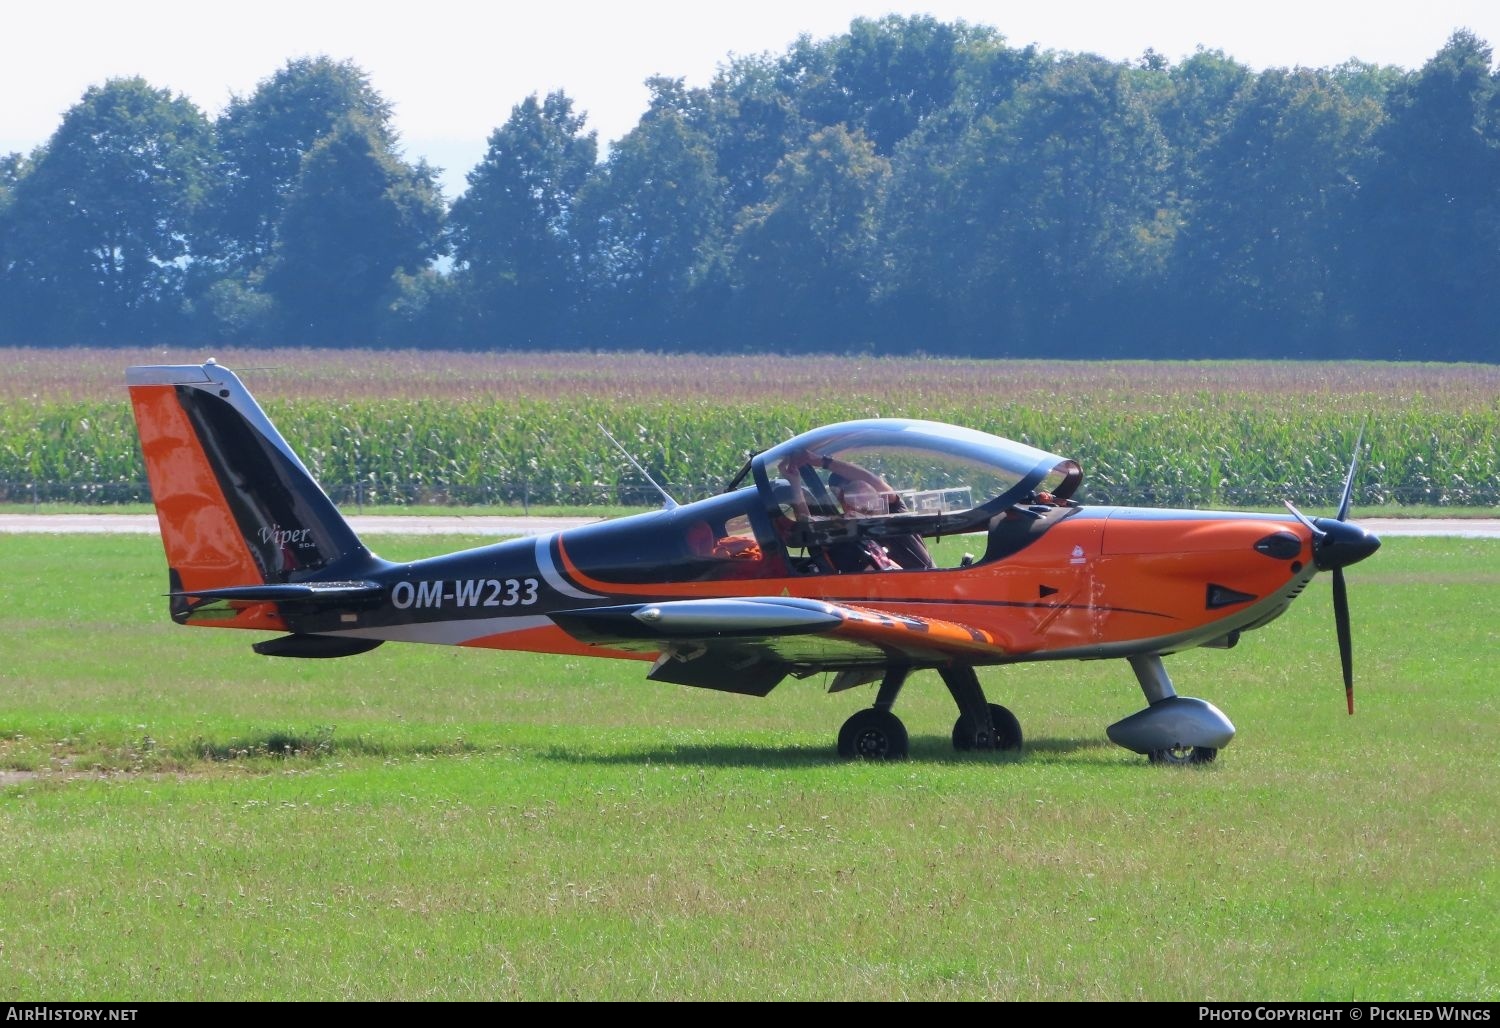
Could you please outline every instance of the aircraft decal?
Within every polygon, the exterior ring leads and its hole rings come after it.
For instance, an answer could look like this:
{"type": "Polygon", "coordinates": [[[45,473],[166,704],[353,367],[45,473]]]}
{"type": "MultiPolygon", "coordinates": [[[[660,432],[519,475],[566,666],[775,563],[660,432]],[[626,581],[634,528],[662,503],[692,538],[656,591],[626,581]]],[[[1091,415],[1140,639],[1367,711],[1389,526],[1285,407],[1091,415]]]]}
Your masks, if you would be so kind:
{"type": "MultiPolygon", "coordinates": [[[[562,595],[580,599],[605,599],[604,595],[584,591],[576,588],[568,583],[559,572],[552,559],[551,548],[553,540],[557,540],[561,552],[561,543],[556,532],[536,537],[535,548],[536,562],[540,573],[551,588],[562,595]]],[[[566,554],[562,555],[566,563],[566,554]]]]}
{"type": "Polygon", "coordinates": [[[258,535],[262,543],[273,543],[278,546],[286,546],[290,544],[300,545],[310,540],[311,530],[306,528],[298,529],[284,529],[279,525],[264,526],[259,529],[258,535]]]}
{"type": "Polygon", "coordinates": [[[539,582],[535,577],[502,579],[480,578],[445,580],[401,581],[394,584],[390,591],[391,604],[398,610],[425,609],[531,606],[537,604],[539,582]]]}
{"type": "MultiPolygon", "coordinates": [[[[915,596],[881,596],[879,602],[917,606],[950,606],[1007,609],[1029,609],[1049,611],[1084,611],[1114,614],[1128,614],[1172,620],[1179,620],[1177,616],[1166,612],[1085,602],[1044,603],[1039,601],[997,600],[970,598],[938,598],[915,596]]],[[[828,594],[820,597],[838,603],[870,602],[867,596],[828,594]]]]}

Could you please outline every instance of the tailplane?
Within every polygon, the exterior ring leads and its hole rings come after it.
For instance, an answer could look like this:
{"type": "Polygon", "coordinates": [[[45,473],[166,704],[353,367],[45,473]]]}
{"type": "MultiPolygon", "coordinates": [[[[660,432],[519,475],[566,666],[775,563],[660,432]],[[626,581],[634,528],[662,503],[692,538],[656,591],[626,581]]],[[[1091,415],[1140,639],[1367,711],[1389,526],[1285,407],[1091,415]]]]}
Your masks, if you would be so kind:
{"type": "Polygon", "coordinates": [[[174,620],[274,628],[275,612],[254,588],[317,581],[332,587],[348,586],[377,563],[238,378],[211,360],[203,365],[131,367],[127,379],[146,468],[169,566],[174,620]]]}

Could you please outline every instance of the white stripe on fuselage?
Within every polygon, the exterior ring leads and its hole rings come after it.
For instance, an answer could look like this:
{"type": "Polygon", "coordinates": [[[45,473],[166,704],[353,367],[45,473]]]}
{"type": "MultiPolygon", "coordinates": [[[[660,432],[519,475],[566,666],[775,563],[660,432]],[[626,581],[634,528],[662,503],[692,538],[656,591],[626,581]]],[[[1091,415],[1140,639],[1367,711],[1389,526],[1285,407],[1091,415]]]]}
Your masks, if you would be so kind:
{"type": "Polygon", "coordinates": [[[553,538],[560,533],[553,533],[536,537],[535,546],[535,557],[539,572],[550,587],[563,595],[581,599],[604,599],[602,595],[579,590],[566,581],[552,561],[550,553],[550,544],[553,538]]]}

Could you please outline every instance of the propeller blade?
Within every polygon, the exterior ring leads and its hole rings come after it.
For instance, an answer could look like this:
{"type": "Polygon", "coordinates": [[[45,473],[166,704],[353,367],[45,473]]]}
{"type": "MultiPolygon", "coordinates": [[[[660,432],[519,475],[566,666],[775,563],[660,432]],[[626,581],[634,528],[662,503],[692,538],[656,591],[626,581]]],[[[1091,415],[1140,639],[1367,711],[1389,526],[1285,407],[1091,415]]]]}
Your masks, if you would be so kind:
{"type": "Polygon", "coordinates": [[[1342,567],[1333,570],[1333,594],[1336,629],[1349,714],[1354,714],[1353,681],[1353,666],[1351,628],[1346,585],[1342,567]]]}
{"type": "Polygon", "coordinates": [[[1285,506],[1296,519],[1309,529],[1315,540],[1320,539],[1327,533],[1305,515],[1289,500],[1284,500],[1285,506]]]}
{"type": "Polygon", "coordinates": [[[1346,521],[1351,503],[1353,489],[1362,441],[1363,432],[1365,427],[1363,423],[1358,434],[1353,456],[1348,472],[1344,481],[1341,498],[1336,517],[1337,521],[1346,521]]]}
{"type": "Polygon", "coordinates": [[[1352,639],[1346,582],[1343,571],[1344,566],[1363,560],[1379,548],[1379,539],[1357,525],[1347,523],[1365,425],[1362,424],[1357,437],[1354,454],[1344,481],[1336,518],[1309,519],[1289,500],[1284,501],[1288,511],[1311,532],[1314,563],[1318,570],[1331,570],[1333,574],[1333,595],[1336,630],[1349,715],[1354,713],[1352,639]]]}

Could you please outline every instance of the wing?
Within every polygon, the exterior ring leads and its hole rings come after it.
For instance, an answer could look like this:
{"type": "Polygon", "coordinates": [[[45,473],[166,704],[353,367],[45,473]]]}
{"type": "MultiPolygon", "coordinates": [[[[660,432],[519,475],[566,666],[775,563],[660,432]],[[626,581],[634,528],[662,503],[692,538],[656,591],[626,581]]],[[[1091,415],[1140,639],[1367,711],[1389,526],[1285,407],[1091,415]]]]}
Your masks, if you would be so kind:
{"type": "Polygon", "coordinates": [[[551,619],[577,640],[594,645],[660,655],[648,677],[654,680],[763,696],[790,673],[801,677],[822,670],[844,671],[877,670],[891,664],[937,667],[958,658],[994,657],[1004,649],[991,634],[961,624],[789,596],[747,598],[668,601],[582,609],[552,613],[551,619]]]}

